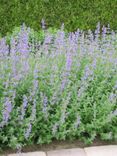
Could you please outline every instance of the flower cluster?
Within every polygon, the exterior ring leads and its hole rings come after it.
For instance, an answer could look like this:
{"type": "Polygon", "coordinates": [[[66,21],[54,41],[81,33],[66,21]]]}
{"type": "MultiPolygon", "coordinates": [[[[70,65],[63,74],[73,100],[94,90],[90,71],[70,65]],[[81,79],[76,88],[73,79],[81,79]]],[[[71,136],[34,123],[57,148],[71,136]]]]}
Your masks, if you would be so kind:
{"type": "MultiPolygon", "coordinates": [[[[76,32],[69,33],[65,33],[64,28],[64,24],[54,35],[47,30],[45,32],[45,37],[43,43],[35,39],[34,42],[30,39],[31,29],[23,25],[17,35],[11,36],[9,44],[7,41],[7,37],[0,39],[0,116],[0,141],[3,145],[17,148],[17,146],[25,145],[29,143],[37,143],[39,144],[49,142],[55,139],[78,138],[82,139],[89,143],[90,143],[99,135],[103,140],[104,136],[109,136],[111,133],[111,137],[105,137],[105,139],[112,138],[110,139],[115,139],[117,134],[116,128],[117,118],[117,46],[117,35],[108,28],[104,27],[101,30],[99,22],[97,28],[94,33],[90,30],[86,33],[78,29],[76,32]]],[[[45,29],[45,22],[42,20],[43,29],[45,29]]]]}

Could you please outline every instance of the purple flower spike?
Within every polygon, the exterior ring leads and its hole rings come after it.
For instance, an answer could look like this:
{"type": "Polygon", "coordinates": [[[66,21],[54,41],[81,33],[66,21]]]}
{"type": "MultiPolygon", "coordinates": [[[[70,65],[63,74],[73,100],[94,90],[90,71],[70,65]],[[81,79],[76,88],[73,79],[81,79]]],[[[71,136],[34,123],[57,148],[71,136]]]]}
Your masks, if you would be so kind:
{"type": "Polygon", "coordinates": [[[26,109],[28,103],[28,99],[24,94],[23,99],[23,104],[21,110],[21,122],[24,118],[26,109]]]}
{"type": "Polygon", "coordinates": [[[25,25],[23,24],[21,28],[21,30],[19,34],[19,39],[17,47],[18,49],[18,53],[19,51],[22,55],[23,53],[23,56],[27,56],[27,54],[29,51],[29,46],[28,42],[29,38],[29,31],[27,30],[25,25]]]}
{"type": "Polygon", "coordinates": [[[0,56],[4,56],[8,55],[9,51],[8,45],[6,43],[6,39],[4,38],[3,37],[0,41],[0,56]]]}
{"type": "Polygon", "coordinates": [[[12,56],[13,57],[14,57],[17,51],[17,45],[16,47],[17,43],[16,39],[12,37],[10,42],[10,46],[11,46],[10,52],[12,56]]]}
{"type": "Polygon", "coordinates": [[[70,53],[67,54],[66,65],[66,70],[69,71],[70,71],[72,63],[72,57],[70,53]]]}
{"type": "Polygon", "coordinates": [[[44,94],[43,99],[43,112],[46,113],[48,101],[47,95],[46,97],[44,94]]]}
{"type": "Polygon", "coordinates": [[[58,123],[55,123],[52,128],[52,134],[55,135],[58,129],[59,125],[58,123]]]}
{"type": "Polygon", "coordinates": [[[3,123],[6,124],[7,124],[8,121],[10,117],[10,114],[12,110],[12,104],[9,98],[7,97],[5,100],[3,114],[3,123]]]}
{"type": "Polygon", "coordinates": [[[74,124],[75,129],[77,129],[81,122],[81,120],[80,116],[78,116],[76,122],[74,124]]]}
{"type": "Polygon", "coordinates": [[[31,118],[32,116],[32,121],[34,121],[36,117],[36,99],[34,99],[33,102],[32,113],[31,118]]]}
{"type": "Polygon", "coordinates": [[[64,78],[61,85],[61,90],[63,91],[68,81],[67,78],[64,78]]]}
{"type": "Polygon", "coordinates": [[[25,138],[28,139],[30,135],[32,129],[32,125],[29,123],[28,127],[25,133],[25,138]]]}

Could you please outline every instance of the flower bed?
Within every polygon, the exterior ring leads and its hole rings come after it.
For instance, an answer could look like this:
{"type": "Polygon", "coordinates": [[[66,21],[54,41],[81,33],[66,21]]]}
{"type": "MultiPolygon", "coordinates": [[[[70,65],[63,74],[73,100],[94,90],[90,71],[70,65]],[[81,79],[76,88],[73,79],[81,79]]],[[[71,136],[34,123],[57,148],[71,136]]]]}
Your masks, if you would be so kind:
{"type": "Polygon", "coordinates": [[[86,143],[92,143],[97,136],[103,140],[116,140],[117,138],[117,94],[117,51],[116,34],[112,31],[110,31],[111,35],[105,35],[108,33],[108,29],[104,27],[101,36],[99,30],[100,30],[99,25],[95,33],[95,38],[90,30],[85,36],[84,32],[79,30],[74,33],[65,34],[63,27],[53,35],[47,31],[42,45],[38,40],[29,40],[30,29],[23,26],[17,35],[17,36],[10,36],[10,51],[5,37],[0,40],[0,121],[0,142],[1,148],[5,147],[20,148],[25,145],[49,143],[54,139],[60,140],[73,139],[77,139],[82,140],[86,143]]]}

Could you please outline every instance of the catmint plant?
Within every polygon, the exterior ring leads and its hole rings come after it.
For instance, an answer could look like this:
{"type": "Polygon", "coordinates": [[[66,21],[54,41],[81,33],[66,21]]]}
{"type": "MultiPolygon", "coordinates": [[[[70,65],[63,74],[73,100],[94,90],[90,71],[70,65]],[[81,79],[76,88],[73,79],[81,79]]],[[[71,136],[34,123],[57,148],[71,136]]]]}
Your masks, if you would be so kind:
{"type": "Polygon", "coordinates": [[[25,133],[24,135],[26,139],[28,139],[30,135],[32,129],[32,125],[29,123],[25,133]]]}
{"type": "Polygon", "coordinates": [[[3,126],[7,124],[9,119],[10,119],[10,114],[12,111],[12,104],[10,98],[6,97],[8,98],[5,98],[4,103],[3,107],[4,106],[2,113],[3,117],[2,121],[3,120],[1,125],[3,126]]]}
{"type": "Polygon", "coordinates": [[[20,116],[21,119],[19,120],[23,121],[24,119],[25,114],[28,103],[28,99],[26,95],[24,95],[23,98],[23,102],[21,110],[21,118],[20,116]]]}
{"type": "Polygon", "coordinates": [[[42,31],[37,32],[23,24],[20,28],[9,37],[8,36],[0,39],[0,112],[0,140],[2,146],[16,148],[21,145],[22,146],[30,144],[48,143],[56,139],[60,140],[68,138],[73,139],[79,138],[83,140],[87,143],[92,143],[94,139],[98,136],[102,139],[116,139],[117,107],[117,40],[116,42],[117,37],[116,32],[111,30],[109,26],[101,28],[101,23],[98,23],[95,31],[89,30],[87,32],[79,29],[75,32],[66,33],[64,26],[63,24],[60,29],[55,32],[54,31],[50,32],[46,27],[45,21],[42,18],[42,31]]]}

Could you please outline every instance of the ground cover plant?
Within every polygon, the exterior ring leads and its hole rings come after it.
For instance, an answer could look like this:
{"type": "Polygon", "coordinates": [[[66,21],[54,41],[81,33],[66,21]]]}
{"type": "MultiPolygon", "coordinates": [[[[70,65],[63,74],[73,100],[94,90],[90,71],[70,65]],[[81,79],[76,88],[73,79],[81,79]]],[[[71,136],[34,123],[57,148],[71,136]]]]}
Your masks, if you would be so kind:
{"type": "Polygon", "coordinates": [[[103,27],[102,34],[100,34],[100,24],[98,24],[94,34],[89,30],[86,34],[82,31],[78,29],[77,32],[66,34],[64,30],[64,25],[54,34],[46,30],[42,45],[38,40],[30,40],[30,35],[31,29],[23,25],[16,34],[9,37],[0,38],[0,115],[0,144],[1,148],[8,147],[19,149],[25,145],[49,143],[55,139],[59,140],[76,139],[82,140],[86,143],[92,143],[96,137],[97,137],[103,140],[117,140],[117,40],[117,36],[115,32],[110,30],[109,28],[103,27]]]}

